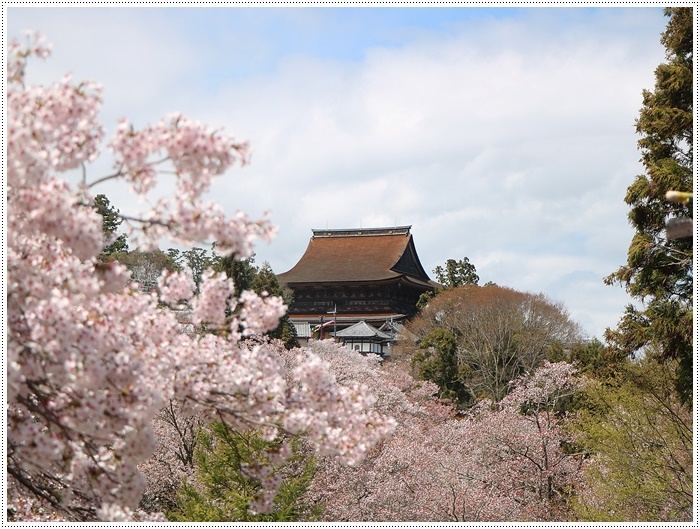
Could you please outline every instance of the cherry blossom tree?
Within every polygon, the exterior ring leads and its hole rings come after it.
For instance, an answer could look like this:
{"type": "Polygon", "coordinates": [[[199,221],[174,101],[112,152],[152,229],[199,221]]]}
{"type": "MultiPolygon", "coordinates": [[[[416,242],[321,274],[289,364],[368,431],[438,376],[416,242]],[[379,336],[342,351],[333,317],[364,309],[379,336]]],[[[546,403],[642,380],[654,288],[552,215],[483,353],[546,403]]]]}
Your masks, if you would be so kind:
{"type": "Polygon", "coordinates": [[[182,413],[180,401],[173,399],[156,414],[152,421],[156,446],[151,456],[137,465],[145,479],[145,487],[139,507],[146,512],[167,512],[178,508],[177,493],[182,484],[193,480],[195,468],[195,454],[199,432],[204,422],[198,415],[182,413]]]}
{"type": "MultiPolygon", "coordinates": [[[[178,490],[185,482],[190,489],[200,490],[204,488],[201,478],[202,472],[196,472],[194,457],[196,450],[197,432],[207,421],[201,414],[193,415],[186,413],[178,402],[172,401],[153,419],[153,427],[156,432],[157,446],[152,456],[139,464],[147,483],[141,506],[148,511],[156,510],[175,511],[179,509],[178,490]]],[[[330,341],[311,342],[310,347],[287,350],[283,341],[257,336],[239,345],[253,348],[262,342],[275,354],[284,366],[285,381],[289,388],[303,389],[295,373],[310,359],[323,362],[328,368],[328,380],[333,383],[327,385],[330,399],[336,393],[351,395],[365,399],[365,405],[373,405],[374,412],[386,416],[391,408],[384,403],[377,381],[381,380],[379,370],[379,357],[373,356],[365,357],[330,341]]],[[[340,443],[348,446],[363,440],[354,438],[364,427],[347,412],[344,419],[348,424],[335,424],[339,434],[345,433],[349,438],[340,443]]],[[[324,459],[338,463],[341,468],[357,461],[339,460],[336,453],[326,450],[324,459]]],[[[303,446],[312,447],[318,444],[316,437],[305,430],[307,434],[302,436],[303,446]]],[[[248,470],[232,464],[228,471],[247,475],[241,479],[249,479],[248,470]]],[[[384,428],[393,429],[393,419],[386,418],[384,428]]],[[[265,426],[256,428],[252,435],[265,434],[265,426]]],[[[345,400],[344,406],[356,407],[360,402],[345,400]]],[[[294,452],[281,445],[280,451],[293,456],[294,452]]],[[[376,443],[369,438],[368,451],[376,443]]],[[[268,501],[275,508],[274,500],[271,495],[268,501]]],[[[319,402],[319,412],[324,414],[322,403],[319,402]]],[[[248,466],[250,462],[244,459],[239,462],[248,466]]],[[[275,457],[276,465],[280,464],[279,457],[275,457]]],[[[403,375],[411,380],[410,375],[403,375]]]]}
{"type": "Polygon", "coordinates": [[[397,419],[394,437],[381,442],[360,466],[344,468],[328,458],[320,459],[311,495],[325,505],[325,520],[337,522],[447,522],[544,521],[565,520],[568,515],[567,498],[582,481],[582,457],[568,449],[570,439],[565,427],[568,421],[561,404],[571,397],[577,385],[571,365],[564,363],[546,364],[534,373],[515,380],[507,397],[497,403],[482,401],[469,414],[458,413],[452,405],[435,399],[438,387],[430,382],[417,382],[411,378],[406,365],[384,365],[379,373],[348,371],[349,356],[325,347],[327,352],[318,354],[328,359],[332,369],[338,369],[332,358],[337,358],[347,376],[359,376],[377,396],[377,406],[397,419]]]}
{"type": "MultiPolygon", "coordinates": [[[[194,297],[192,275],[168,272],[159,278],[159,294],[142,292],[130,282],[128,270],[118,263],[97,260],[104,243],[100,217],[91,206],[95,186],[107,180],[123,180],[137,195],[145,197],[165,174],[174,175],[177,191],[140,215],[122,216],[131,230],[131,242],[152,250],[163,237],[185,245],[216,241],[219,253],[250,257],[256,239],[269,240],[276,231],[267,218],[252,222],[242,212],[228,219],[220,207],[203,199],[214,177],[223,174],[235,164],[247,162],[248,145],[177,114],[138,130],[123,119],[107,146],[114,160],[113,173],[89,180],[87,168],[100,154],[105,131],[98,120],[102,88],[91,82],[76,83],[68,76],[49,86],[27,85],[24,74],[30,58],[48,58],[51,48],[37,35],[29,33],[26,44],[15,40],[8,45],[6,97],[7,343],[6,357],[8,512],[12,520],[49,519],[123,521],[133,519],[146,482],[136,465],[150,456],[156,446],[152,420],[167,403],[176,399],[181,413],[224,422],[232,429],[261,428],[267,439],[275,438],[280,428],[293,435],[305,434],[321,454],[339,454],[342,461],[356,465],[394,426],[371,406],[373,400],[365,388],[339,385],[319,357],[308,351],[298,352],[291,373],[274,349],[264,343],[249,345],[240,341],[275,327],[285,308],[281,299],[247,292],[235,297],[232,282],[222,274],[205,272],[198,297],[194,297]],[[172,308],[191,308],[193,323],[206,327],[208,333],[184,334],[172,308]],[[82,182],[73,186],[61,175],[82,169],[82,182]],[[225,319],[226,308],[241,306],[232,320],[225,319]]],[[[275,489],[271,484],[256,508],[264,512],[275,489]]]]}

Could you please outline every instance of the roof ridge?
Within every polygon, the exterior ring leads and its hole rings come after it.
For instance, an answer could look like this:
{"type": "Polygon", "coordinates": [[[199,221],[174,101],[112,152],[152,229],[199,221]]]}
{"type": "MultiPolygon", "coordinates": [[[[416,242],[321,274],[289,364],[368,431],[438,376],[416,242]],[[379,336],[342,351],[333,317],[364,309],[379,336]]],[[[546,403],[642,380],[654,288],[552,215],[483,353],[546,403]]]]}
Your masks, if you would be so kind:
{"type": "Polygon", "coordinates": [[[335,229],[312,229],[312,238],[348,237],[367,236],[401,235],[410,235],[411,224],[406,226],[367,228],[335,229]]]}

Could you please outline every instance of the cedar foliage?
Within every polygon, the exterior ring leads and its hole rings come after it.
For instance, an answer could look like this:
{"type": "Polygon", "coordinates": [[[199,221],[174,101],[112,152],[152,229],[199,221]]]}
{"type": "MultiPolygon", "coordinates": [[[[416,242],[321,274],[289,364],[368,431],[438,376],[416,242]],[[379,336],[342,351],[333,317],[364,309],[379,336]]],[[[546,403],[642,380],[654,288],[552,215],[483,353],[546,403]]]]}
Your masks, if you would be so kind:
{"type": "MultiPolygon", "coordinates": [[[[224,273],[234,281],[235,292],[238,297],[245,290],[251,290],[261,295],[265,292],[269,295],[281,297],[288,307],[291,303],[293,298],[292,291],[287,288],[282,288],[269,263],[265,261],[259,268],[255,263],[254,256],[243,260],[238,260],[233,256],[216,256],[213,265],[214,270],[224,273]]],[[[299,346],[295,328],[287,314],[280,318],[278,326],[266,334],[271,338],[281,340],[288,350],[299,346]]]]}
{"type": "Polygon", "coordinates": [[[469,260],[467,256],[459,261],[452,259],[448,259],[444,266],[437,266],[433,271],[437,281],[441,286],[433,290],[426,291],[421,294],[416,304],[417,308],[421,309],[425,308],[432,299],[439,293],[446,290],[464,285],[472,284],[475,285],[479,283],[479,277],[476,272],[476,268],[469,260]]]}
{"type": "Polygon", "coordinates": [[[220,422],[215,422],[200,431],[195,457],[195,472],[197,480],[194,484],[184,483],[178,494],[178,508],[167,514],[170,521],[187,522],[289,522],[314,520],[320,512],[303,501],[315,471],[315,458],[301,450],[299,439],[292,441],[292,456],[272,471],[283,481],[275,498],[272,511],[268,513],[256,513],[251,506],[264,493],[260,480],[246,473],[245,469],[266,463],[266,454],[279,449],[279,443],[265,440],[257,430],[235,431],[220,422]]]}
{"type": "Polygon", "coordinates": [[[643,105],[636,126],[645,174],[639,175],[628,189],[625,201],[630,207],[629,220],[636,231],[629,247],[627,263],[605,279],[607,284],[618,283],[623,284],[629,293],[645,305],[641,310],[629,305],[616,329],[606,331],[606,340],[619,356],[631,356],[650,347],[658,348],[665,359],[678,359],[676,387],[684,402],[692,402],[693,298],[693,243],[692,238],[668,240],[665,235],[666,223],[671,217],[692,217],[692,206],[665,201],[665,193],[670,190],[689,192],[693,191],[693,7],[677,7],[664,10],[669,22],[660,40],[666,49],[666,62],[658,66],[655,72],[656,81],[654,91],[643,90],[643,105]]]}
{"type": "Polygon", "coordinates": [[[447,288],[452,288],[463,285],[470,284],[478,284],[479,278],[474,265],[470,263],[468,258],[464,257],[461,261],[456,261],[453,259],[448,259],[445,264],[444,268],[438,265],[434,270],[435,275],[438,282],[447,288]]]}
{"type": "Polygon", "coordinates": [[[123,234],[116,235],[116,233],[123,221],[119,214],[119,210],[113,207],[105,194],[98,194],[94,199],[93,204],[93,209],[102,216],[102,229],[105,236],[105,246],[99,256],[100,261],[105,261],[115,254],[128,251],[127,235],[123,234]]]}

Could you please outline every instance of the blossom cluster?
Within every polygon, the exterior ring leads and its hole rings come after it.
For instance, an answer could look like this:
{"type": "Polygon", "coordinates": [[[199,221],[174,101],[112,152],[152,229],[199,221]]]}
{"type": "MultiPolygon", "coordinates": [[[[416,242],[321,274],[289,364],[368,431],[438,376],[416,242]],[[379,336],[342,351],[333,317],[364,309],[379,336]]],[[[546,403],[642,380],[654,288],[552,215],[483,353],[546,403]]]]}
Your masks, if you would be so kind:
{"type": "MultiPolygon", "coordinates": [[[[103,241],[100,217],[89,207],[91,186],[107,179],[122,179],[144,194],[155,185],[160,155],[175,169],[179,195],[130,221],[139,224],[152,242],[166,234],[193,243],[216,238],[220,251],[249,255],[256,240],[270,238],[275,231],[267,219],[251,223],[243,213],[228,220],[221,210],[200,202],[213,176],[221,174],[235,162],[245,160],[247,146],[178,115],[138,132],[121,123],[110,146],[118,160],[115,173],[73,190],[59,174],[95,160],[103,134],[97,116],[101,100],[100,89],[92,83],[73,84],[69,77],[49,88],[24,85],[25,62],[32,56],[46,57],[48,48],[35,39],[27,47],[13,42],[9,48],[7,104],[7,421],[7,466],[11,508],[20,518],[123,521],[140,518],[137,508],[146,484],[138,466],[158,447],[152,420],[167,403],[177,401],[183,414],[226,421],[233,428],[264,427],[270,433],[284,424],[307,436],[324,452],[337,453],[350,462],[359,461],[391,428],[392,423],[371,409],[371,399],[363,388],[337,388],[315,357],[300,352],[293,372],[288,371],[275,346],[263,341],[242,343],[240,328],[253,335],[274,327],[285,309],[281,299],[248,293],[232,301],[233,283],[221,275],[206,273],[198,297],[192,293],[193,281],[187,273],[162,276],[158,282],[162,294],[142,292],[129,283],[129,271],[117,262],[99,262],[103,241]],[[195,323],[218,328],[216,333],[184,333],[175,308],[188,303],[195,323]],[[226,315],[236,302],[241,305],[238,317],[226,315]]],[[[271,480],[265,497],[272,497],[276,484],[271,480]]]]}
{"type": "Polygon", "coordinates": [[[265,292],[259,295],[252,291],[245,291],[240,295],[240,300],[243,305],[240,315],[244,328],[243,335],[247,337],[256,334],[261,334],[276,327],[279,323],[279,319],[286,313],[286,305],[284,305],[282,298],[274,296],[270,296],[265,292]]]}
{"type": "MultiPolygon", "coordinates": [[[[291,395],[291,399],[300,404],[298,411],[285,417],[283,424],[286,429],[293,433],[304,432],[308,438],[319,445],[322,453],[340,454],[340,461],[352,466],[359,464],[368,450],[383,438],[387,437],[393,432],[395,425],[393,418],[387,418],[372,407],[377,399],[364,385],[357,382],[347,385],[338,384],[335,375],[328,369],[327,364],[315,352],[317,345],[312,342],[312,346],[307,350],[301,350],[295,360],[297,364],[292,373],[297,384],[291,395]]],[[[338,355],[347,354],[349,350],[336,345],[338,355]]]]}
{"type": "Polygon", "coordinates": [[[27,44],[23,44],[17,40],[13,40],[8,43],[6,60],[7,68],[7,80],[14,83],[22,83],[24,79],[26,66],[28,57],[35,57],[45,59],[50,56],[52,48],[43,35],[35,31],[26,31],[27,44]]]}
{"type": "Polygon", "coordinates": [[[266,216],[254,223],[241,211],[232,219],[228,219],[218,204],[202,202],[202,195],[210,189],[213,177],[222,174],[237,162],[248,163],[249,146],[176,113],[168,118],[138,130],[122,119],[109,146],[115,157],[115,176],[121,177],[130,183],[133,191],[144,196],[157,185],[160,167],[166,164],[176,177],[177,191],[173,197],[160,199],[146,218],[128,219],[143,226],[144,243],[154,245],[163,237],[168,236],[177,241],[186,243],[216,240],[218,251],[224,255],[231,253],[244,258],[251,255],[254,242],[259,238],[270,240],[277,231],[266,216]]]}
{"type": "Polygon", "coordinates": [[[360,359],[334,353],[331,347],[325,346],[324,359],[328,359],[334,372],[345,373],[345,384],[360,378],[377,396],[380,409],[394,416],[397,422],[394,437],[382,442],[366,461],[355,467],[343,467],[331,458],[320,460],[310,497],[325,506],[324,520],[335,522],[444,522],[550,521],[562,518],[562,494],[568,489],[580,486],[583,478],[581,457],[564,449],[569,438],[565,428],[566,417],[552,411],[559,400],[570,396],[575,386],[572,367],[566,363],[546,364],[539,370],[514,382],[510,396],[496,405],[486,401],[469,414],[458,412],[449,404],[436,399],[437,388],[433,385],[415,381],[408,373],[410,369],[394,359],[379,370],[362,369],[360,359]],[[533,402],[548,403],[535,408],[533,402]]]}
{"type": "Polygon", "coordinates": [[[226,278],[225,274],[217,273],[210,269],[204,272],[202,276],[202,286],[200,294],[193,302],[194,317],[193,322],[196,326],[205,323],[209,323],[220,325],[225,324],[225,315],[226,311],[229,306],[229,299],[234,295],[234,286],[232,280],[226,278]]]}
{"type": "Polygon", "coordinates": [[[59,82],[47,87],[25,86],[23,81],[27,60],[33,56],[45,58],[50,54],[50,47],[37,35],[30,34],[27,47],[14,40],[9,46],[8,54],[7,119],[5,132],[7,140],[7,185],[22,187],[46,182],[53,171],[63,171],[74,168],[97,157],[104,132],[97,116],[102,100],[102,89],[98,84],[90,82],[74,84],[69,74],[59,82]]]}
{"type": "Polygon", "coordinates": [[[171,272],[166,269],[162,273],[157,282],[161,298],[164,302],[174,306],[178,305],[182,302],[188,302],[191,298],[195,290],[195,284],[191,270],[187,269],[182,272],[171,272]]]}
{"type": "Polygon", "coordinates": [[[153,188],[156,183],[158,159],[153,159],[162,152],[173,165],[177,176],[178,194],[190,199],[199,197],[210,188],[212,176],[221,174],[237,161],[245,163],[248,155],[248,147],[246,143],[237,143],[229,136],[220,134],[199,123],[189,120],[178,114],[174,114],[154,125],[150,125],[141,130],[135,130],[125,118],[120,121],[114,137],[109,145],[115,156],[115,169],[123,173],[136,192],[143,193],[153,188]]]}

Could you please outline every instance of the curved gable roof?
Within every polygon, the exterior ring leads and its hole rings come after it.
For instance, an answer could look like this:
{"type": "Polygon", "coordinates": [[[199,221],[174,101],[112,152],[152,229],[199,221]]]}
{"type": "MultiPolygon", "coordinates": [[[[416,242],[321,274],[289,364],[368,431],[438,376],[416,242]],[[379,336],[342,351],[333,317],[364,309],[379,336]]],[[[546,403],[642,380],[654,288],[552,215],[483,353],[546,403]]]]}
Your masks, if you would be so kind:
{"type": "Polygon", "coordinates": [[[404,227],[345,230],[313,230],[313,235],[303,256],[292,269],[277,276],[282,284],[297,283],[377,281],[407,276],[422,282],[432,283],[418,259],[409,226],[404,227]]]}
{"type": "Polygon", "coordinates": [[[335,333],[335,337],[348,338],[378,338],[388,340],[392,338],[391,336],[366,323],[363,319],[361,321],[353,325],[335,333]]]}

